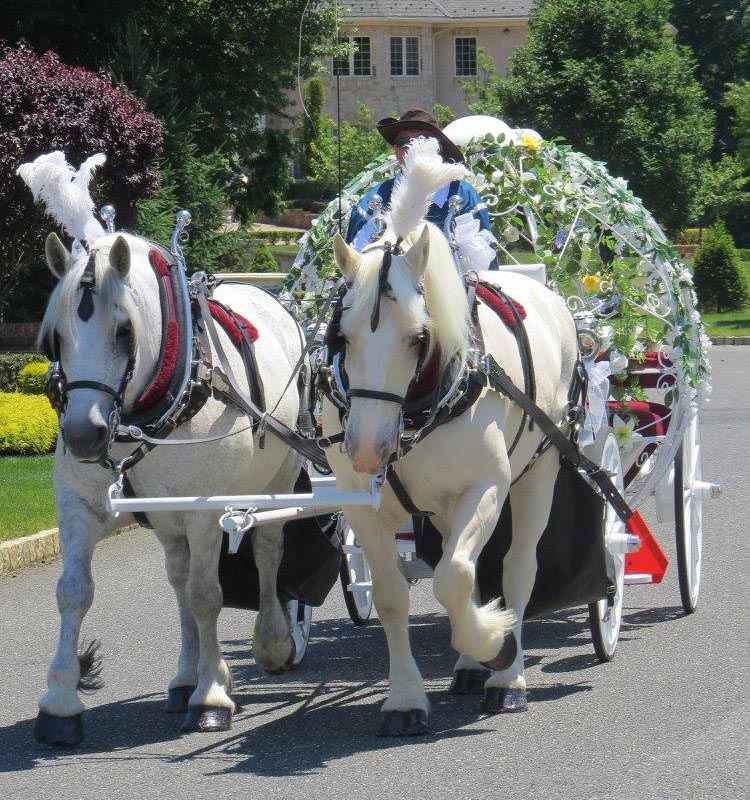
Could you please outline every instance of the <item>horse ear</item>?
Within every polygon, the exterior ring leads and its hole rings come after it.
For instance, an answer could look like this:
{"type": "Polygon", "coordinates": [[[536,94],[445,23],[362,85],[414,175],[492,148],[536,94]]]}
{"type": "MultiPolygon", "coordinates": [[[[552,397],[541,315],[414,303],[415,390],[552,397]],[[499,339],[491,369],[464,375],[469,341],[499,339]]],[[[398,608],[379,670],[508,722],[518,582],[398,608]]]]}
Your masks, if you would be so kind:
{"type": "Polygon", "coordinates": [[[129,246],[127,242],[123,236],[118,235],[113,244],[109,252],[109,261],[111,266],[124,278],[129,272],[131,261],[131,256],[129,246]]]}
{"type": "Polygon", "coordinates": [[[56,233],[52,232],[47,237],[45,243],[45,253],[48,266],[51,272],[58,278],[62,278],[70,263],[70,257],[68,252],[56,233]]]}
{"type": "Polygon", "coordinates": [[[359,253],[348,245],[342,236],[337,232],[334,237],[333,241],[334,257],[336,264],[343,275],[348,278],[352,278],[361,261],[361,257],[359,253]]]}
{"type": "Polygon", "coordinates": [[[423,278],[427,265],[427,261],[429,256],[430,244],[429,230],[427,225],[424,225],[418,239],[404,256],[405,259],[410,269],[414,282],[417,283],[423,278]]]}

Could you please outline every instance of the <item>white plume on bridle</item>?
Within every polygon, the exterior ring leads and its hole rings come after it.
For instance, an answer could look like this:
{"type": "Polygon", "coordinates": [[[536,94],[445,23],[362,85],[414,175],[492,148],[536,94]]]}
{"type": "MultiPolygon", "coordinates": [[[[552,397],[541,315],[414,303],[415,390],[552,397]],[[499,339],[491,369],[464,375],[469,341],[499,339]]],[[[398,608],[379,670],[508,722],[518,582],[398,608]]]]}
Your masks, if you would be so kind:
{"type": "Polygon", "coordinates": [[[35,199],[44,203],[47,212],[74,240],[73,255],[77,256],[84,250],[83,243],[90,247],[105,234],[104,228],[94,215],[95,205],[88,188],[95,170],[106,162],[106,156],[99,152],[85,160],[77,171],[68,163],[64,153],[58,150],[40,156],[33,161],[20,165],[16,171],[30,189],[35,199]]]}
{"type": "Polygon", "coordinates": [[[390,219],[392,228],[397,237],[406,238],[424,219],[429,209],[434,192],[443,187],[447,183],[465,178],[470,173],[463,165],[444,162],[439,153],[439,143],[435,138],[417,137],[411,142],[406,155],[401,178],[394,187],[390,205],[390,219]]]}

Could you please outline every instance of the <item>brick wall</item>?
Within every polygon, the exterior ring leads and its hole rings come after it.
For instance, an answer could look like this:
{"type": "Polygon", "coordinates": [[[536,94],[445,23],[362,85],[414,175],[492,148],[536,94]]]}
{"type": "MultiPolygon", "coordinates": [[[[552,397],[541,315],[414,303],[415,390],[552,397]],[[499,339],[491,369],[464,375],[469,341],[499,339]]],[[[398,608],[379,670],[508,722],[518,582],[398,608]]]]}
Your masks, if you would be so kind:
{"type": "Polygon", "coordinates": [[[0,325],[0,351],[31,351],[35,349],[35,343],[39,328],[39,323],[5,323],[0,325]]]}

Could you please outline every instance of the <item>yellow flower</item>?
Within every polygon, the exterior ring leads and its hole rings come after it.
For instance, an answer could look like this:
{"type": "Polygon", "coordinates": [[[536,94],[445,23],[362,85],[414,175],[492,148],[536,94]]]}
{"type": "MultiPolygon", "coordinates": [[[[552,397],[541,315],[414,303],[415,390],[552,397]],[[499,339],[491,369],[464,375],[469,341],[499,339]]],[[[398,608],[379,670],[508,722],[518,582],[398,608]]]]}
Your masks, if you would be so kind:
{"type": "Polygon", "coordinates": [[[595,273],[597,274],[588,274],[583,277],[582,282],[587,293],[594,293],[599,290],[602,278],[601,274],[595,273]]]}
{"type": "Polygon", "coordinates": [[[524,147],[526,147],[530,152],[535,153],[539,152],[541,148],[539,137],[530,132],[523,132],[520,136],[520,140],[524,147]]]}

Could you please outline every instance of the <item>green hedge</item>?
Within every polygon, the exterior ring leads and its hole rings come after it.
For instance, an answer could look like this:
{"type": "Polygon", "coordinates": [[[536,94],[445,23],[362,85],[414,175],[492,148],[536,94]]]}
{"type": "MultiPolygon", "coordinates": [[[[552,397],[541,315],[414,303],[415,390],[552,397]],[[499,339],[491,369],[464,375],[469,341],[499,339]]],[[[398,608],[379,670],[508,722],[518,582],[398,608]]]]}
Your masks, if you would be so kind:
{"type": "Polygon", "coordinates": [[[42,362],[47,363],[47,359],[41,353],[6,353],[0,353],[0,392],[12,392],[16,390],[19,373],[25,365],[35,362],[42,362]]]}
{"type": "Polygon", "coordinates": [[[29,395],[37,395],[45,393],[46,383],[46,377],[48,369],[48,364],[45,360],[44,362],[32,362],[25,365],[19,372],[16,387],[18,392],[29,395]]]}
{"type": "Polygon", "coordinates": [[[18,393],[0,393],[0,455],[25,455],[49,453],[54,449],[58,428],[58,419],[46,397],[37,395],[26,395],[18,393]]]}

